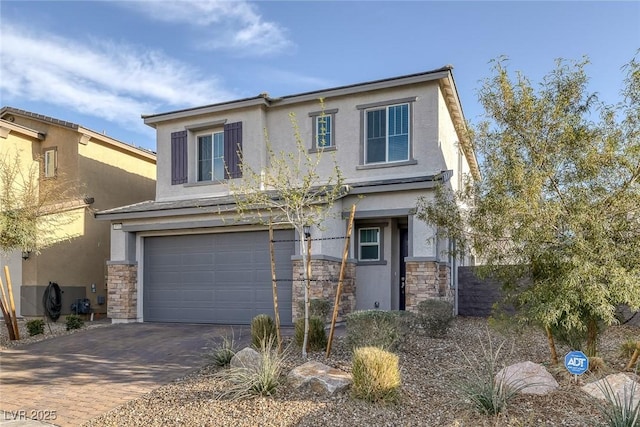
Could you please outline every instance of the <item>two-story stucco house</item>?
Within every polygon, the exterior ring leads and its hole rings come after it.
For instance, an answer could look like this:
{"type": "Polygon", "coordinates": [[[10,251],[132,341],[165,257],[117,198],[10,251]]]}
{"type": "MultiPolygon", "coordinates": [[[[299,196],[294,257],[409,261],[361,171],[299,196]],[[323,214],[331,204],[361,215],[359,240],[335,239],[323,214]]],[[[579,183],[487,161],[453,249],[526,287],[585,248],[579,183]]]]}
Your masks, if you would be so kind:
{"type": "MultiPolygon", "coordinates": [[[[244,165],[256,171],[269,169],[265,129],[274,152],[296,150],[289,115],[294,112],[308,152],[325,156],[318,171],[329,175],[336,160],[350,191],[333,206],[337,214],[312,230],[312,297],[334,298],[347,226],[348,211],[355,202],[357,207],[340,314],[357,309],[411,310],[425,298],[453,298],[455,261],[446,254],[447,242],[437,241],[434,230],[415,217],[416,198],[430,195],[438,182],[458,188],[464,173],[479,178],[478,164],[466,135],[463,114],[450,66],[427,72],[276,98],[264,94],[251,98],[171,112],[143,116],[144,122],[157,130],[158,172],[155,200],[97,213],[98,217],[112,222],[112,248],[109,266],[110,315],[114,322],[151,321],[246,324],[258,313],[273,314],[268,234],[261,222],[234,221],[235,208],[228,181],[241,182],[244,165]]],[[[296,317],[302,293],[302,249],[293,229],[278,229],[275,246],[281,321],[289,325],[296,317]]]]}
{"type": "Polygon", "coordinates": [[[155,153],[125,143],[73,123],[11,107],[3,107],[0,111],[0,155],[5,159],[19,158],[23,171],[38,170],[40,182],[59,180],[78,186],[76,200],[67,200],[54,210],[64,210],[68,220],[56,225],[60,239],[39,253],[29,252],[29,248],[0,256],[0,264],[9,266],[13,284],[18,314],[24,316],[40,316],[44,315],[43,294],[49,282],[56,282],[62,290],[62,314],[71,314],[71,306],[79,299],[89,299],[93,313],[107,313],[106,263],[110,255],[110,224],[95,219],[93,212],[149,199],[155,192],[156,158],[155,153]]]}

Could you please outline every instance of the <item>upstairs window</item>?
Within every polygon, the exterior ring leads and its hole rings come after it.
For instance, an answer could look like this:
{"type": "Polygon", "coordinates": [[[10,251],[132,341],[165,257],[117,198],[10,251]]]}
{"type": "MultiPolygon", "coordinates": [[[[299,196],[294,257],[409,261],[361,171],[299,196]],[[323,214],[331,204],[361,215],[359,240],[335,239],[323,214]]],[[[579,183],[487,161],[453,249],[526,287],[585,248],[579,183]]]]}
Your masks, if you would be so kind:
{"type": "Polygon", "coordinates": [[[323,148],[330,147],[334,146],[332,135],[333,135],[332,128],[332,115],[324,115],[315,117],[315,122],[316,148],[323,148]]]}
{"type": "Polygon", "coordinates": [[[43,167],[44,165],[43,172],[45,178],[51,178],[56,176],[57,170],[57,148],[52,148],[44,151],[43,158],[43,167]]]}
{"type": "Polygon", "coordinates": [[[197,182],[221,181],[227,179],[240,178],[242,174],[242,122],[227,123],[223,120],[216,122],[210,122],[189,126],[185,130],[171,133],[171,184],[173,185],[197,182]]]}
{"type": "Polygon", "coordinates": [[[222,181],[225,177],[224,148],[224,131],[197,135],[197,151],[198,155],[197,170],[197,181],[222,181]]]}
{"type": "Polygon", "coordinates": [[[409,131],[410,127],[409,118],[409,104],[407,103],[366,110],[365,117],[365,164],[404,161],[409,160],[410,150],[410,138],[409,131]]]}
{"type": "Polygon", "coordinates": [[[335,135],[335,116],[339,109],[329,109],[331,110],[317,111],[308,114],[312,118],[313,142],[310,152],[313,152],[321,150],[333,150],[336,148],[335,135]]]}

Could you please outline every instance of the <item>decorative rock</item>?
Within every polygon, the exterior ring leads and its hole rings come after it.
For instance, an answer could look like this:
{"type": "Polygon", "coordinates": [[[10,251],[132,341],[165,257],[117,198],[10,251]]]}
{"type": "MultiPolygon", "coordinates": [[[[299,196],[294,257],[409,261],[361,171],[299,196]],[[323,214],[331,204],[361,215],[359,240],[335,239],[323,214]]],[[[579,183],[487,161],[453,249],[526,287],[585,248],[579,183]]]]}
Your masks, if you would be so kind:
{"type": "Polygon", "coordinates": [[[520,393],[542,395],[552,392],[559,387],[558,383],[548,371],[541,365],[528,361],[518,363],[501,369],[496,376],[496,381],[504,381],[505,384],[511,387],[518,388],[520,393]]]}
{"type": "Polygon", "coordinates": [[[262,357],[260,353],[250,347],[246,347],[238,352],[234,355],[230,362],[230,367],[235,368],[245,368],[257,371],[260,369],[262,362],[262,357]]]}
{"type": "Polygon", "coordinates": [[[640,403],[640,384],[629,376],[622,373],[608,375],[603,379],[585,385],[581,389],[588,394],[598,399],[604,400],[608,400],[606,392],[610,393],[612,398],[617,397],[621,403],[631,403],[634,408],[640,403]],[[632,397],[632,389],[635,385],[632,401],[628,400],[632,397]]]}
{"type": "Polygon", "coordinates": [[[342,391],[351,385],[352,381],[350,374],[335,368],[332,368],[319,362],[310,361],[294,369],[289,373],[288,378],[291,385],[295,388],[306,388],[317,393],[325,393],[332,394],[337,391],[342,391]]]}

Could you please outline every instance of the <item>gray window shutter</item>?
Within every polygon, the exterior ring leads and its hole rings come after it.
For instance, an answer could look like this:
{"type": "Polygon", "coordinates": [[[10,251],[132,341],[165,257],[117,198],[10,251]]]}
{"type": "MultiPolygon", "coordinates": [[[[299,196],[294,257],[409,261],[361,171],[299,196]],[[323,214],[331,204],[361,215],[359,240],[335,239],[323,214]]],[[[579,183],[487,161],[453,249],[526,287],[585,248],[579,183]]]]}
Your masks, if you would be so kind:
{"type": "Polygon", "coordinates": [[[224,158],[226,167],[225,174],[225,179],[234,178],[238,178],[242,176],[241,165],[242,141],[242,122],[236,122],[234,123],[225,124],[224,129],[224,158]]]}
{"type": "Polygon", "coordinates": [[[187,183],[187,131],[181,131],[179,132],[175,132],[171,134],[171,181],[172,185],[187,183]]]}

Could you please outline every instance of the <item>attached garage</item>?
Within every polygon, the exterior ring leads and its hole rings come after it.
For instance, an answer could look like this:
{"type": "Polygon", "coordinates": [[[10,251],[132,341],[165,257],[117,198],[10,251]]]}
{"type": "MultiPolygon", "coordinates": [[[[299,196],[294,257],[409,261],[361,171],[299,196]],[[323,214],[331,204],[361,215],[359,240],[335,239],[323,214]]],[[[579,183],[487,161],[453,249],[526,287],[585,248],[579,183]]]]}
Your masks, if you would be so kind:
{"type": "MultiPolygon", "coordinates": [[[[249,324],[254,316],[263,313],[273,316],[273,308],[268,231],[252,231],[246,232],[161,236],[144,238],[143,313],[145,322],[209,323],[221,324],[249,324]]],[[[292,323],[291,305],[292,301],[292,264],[291,257],[294,253],[294,230],[277,230],[275,234],[275,250],[279,305],[281,322],[285,325],[292,323]]]]}

